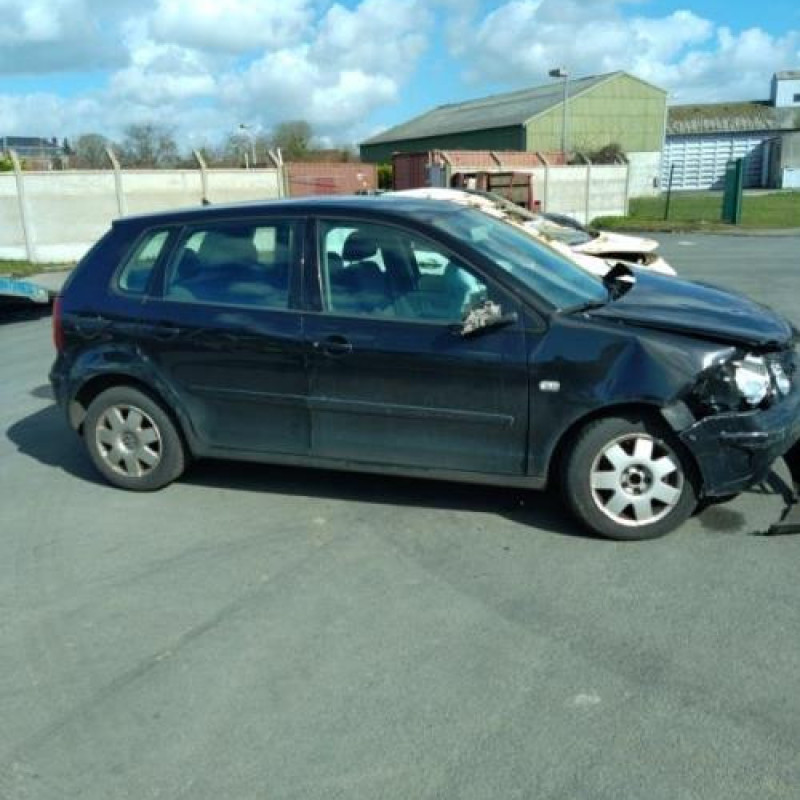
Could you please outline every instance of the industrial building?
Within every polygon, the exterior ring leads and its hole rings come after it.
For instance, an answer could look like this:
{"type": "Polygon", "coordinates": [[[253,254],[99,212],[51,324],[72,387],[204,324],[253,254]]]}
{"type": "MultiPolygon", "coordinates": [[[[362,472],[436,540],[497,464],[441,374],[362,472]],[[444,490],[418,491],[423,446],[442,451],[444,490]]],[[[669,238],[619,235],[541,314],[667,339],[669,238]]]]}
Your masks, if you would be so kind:
{"type": "Polygon", "coordinates": [[[51,138],[16,136],[0,136],[0,156],[12,150],[32,168],[41,169],[50,169],[57,165],[62,165],[67,154],[65,146],[59,143],[57,139],[51,138]]]}
{"type": "Polygon", "coordinates": [[[672,188],[703,190],[722,188],[727,161],[734,158],[745,158],[745,187],[800,187],[800,70],[778,72],[773,76],[770,100],[670,106],[668,110],[667,131],[661,177],[662,186],[666,188],[672,175],[672,188]]]}
{"type": "Polygon", "coordinates": [[[666,91],[625,72],[614,72],[562,82],[557,80],[543,86],[438,107],[368,139],[360,145],[362,160],[369,162],[389,162],[393,154],[439,150],[469,150],[551,152],[561,150],[564,127],[564,92],[566,88],[567,151],[591,153],[611,144],[619,145],[631,165],[633,194],[657,192],[666,119],[666,91]]]}

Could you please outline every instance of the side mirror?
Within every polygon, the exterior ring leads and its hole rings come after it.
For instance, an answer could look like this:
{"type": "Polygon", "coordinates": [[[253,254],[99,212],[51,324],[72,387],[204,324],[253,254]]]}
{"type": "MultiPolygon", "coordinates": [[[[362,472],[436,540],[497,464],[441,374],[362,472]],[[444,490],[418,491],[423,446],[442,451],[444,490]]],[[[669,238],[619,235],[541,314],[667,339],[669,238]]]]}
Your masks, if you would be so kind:
{"type": "Polygon", "coordinates": [[[513,324],[518,320],[518,315],[515,311],[504,315],[499,305],[488,300],[480,305],[470,309],[464,318],[460,333],[463,338],[467,338],[478,335],[484,332],[513,324]]]}

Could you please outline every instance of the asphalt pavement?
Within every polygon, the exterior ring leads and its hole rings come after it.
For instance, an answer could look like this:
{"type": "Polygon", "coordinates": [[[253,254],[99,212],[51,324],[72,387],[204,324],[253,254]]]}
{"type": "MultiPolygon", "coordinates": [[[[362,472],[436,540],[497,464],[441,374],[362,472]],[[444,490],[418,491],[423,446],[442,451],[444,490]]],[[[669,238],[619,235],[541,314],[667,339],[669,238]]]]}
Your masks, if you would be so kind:
{"type": "MultiPolygon", "coordinates": [[[[788,475],[780,463],[770,482],[731,502],[709,508],[674,534],[652,543],[615,543],[586,537],[549,494],[242,464],[198,462],[180,482],[159,493],[141,496],[103,485],[51,402],[45,377],[52,357],[48,319],[17,316],[0,324],[0,628],[0,794],[1,800],[87,798],[300,799],[421,798],[641,800],[800,798],[800,537],[758,536],[778,516],[788,475]]],[[[744,291],[800,320],[800,238],[664,235],[663,252],[684,275],[744,291]]]]}

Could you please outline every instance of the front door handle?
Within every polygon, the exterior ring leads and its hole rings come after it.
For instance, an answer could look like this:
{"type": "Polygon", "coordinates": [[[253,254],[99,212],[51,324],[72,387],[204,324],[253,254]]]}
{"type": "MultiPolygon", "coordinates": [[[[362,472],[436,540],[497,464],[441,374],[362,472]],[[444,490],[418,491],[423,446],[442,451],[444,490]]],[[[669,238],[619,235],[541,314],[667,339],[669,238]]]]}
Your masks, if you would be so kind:
{"type": "Polygon", "coordinates": [[[150,330],[154,338],[160,341],[167,342],[177,338],[182,333],[182,329],[178,326],[169,322],[158,322],[150,326],[150,330]]]}
{"type": "Polygon", "coordinates": [[[321,341],[314,343],[314,348],[321,351],[326,355],[333,357],[340,357],[351,353],[353,349],[351,342],[345,337],[340,335],[332,335],[321,341]]]}

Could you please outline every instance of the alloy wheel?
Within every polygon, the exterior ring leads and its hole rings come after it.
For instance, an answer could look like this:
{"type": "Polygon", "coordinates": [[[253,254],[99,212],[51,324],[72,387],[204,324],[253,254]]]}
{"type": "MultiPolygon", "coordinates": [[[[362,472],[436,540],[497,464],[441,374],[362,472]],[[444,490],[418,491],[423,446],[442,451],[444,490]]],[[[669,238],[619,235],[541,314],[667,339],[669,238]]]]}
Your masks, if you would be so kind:
{"type": "Polygon", "coordinates": [[[675,454],[664,442],[644,433],[632,433],[613,440],[599,453],[592,466],[590,476],[592,498],[599,509],[617,524],[632,527],[650,525],[666,517],[679,503],[683,490],[685,478],[679,460],[675,454]]]}
{"type": "Polygon", "coordinates": [[[154,420],[143,410],[132,405],[117,404],[109,407],[99,416],[95,430],[95,439],[98,453],[113,471],[127,478],[143,478],[159,466],[163,454],[163,446],[161,434],[154,420]]]}

